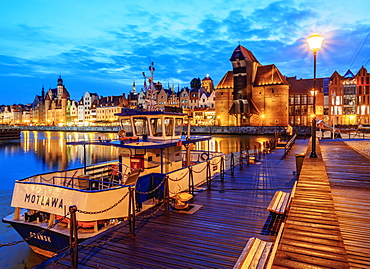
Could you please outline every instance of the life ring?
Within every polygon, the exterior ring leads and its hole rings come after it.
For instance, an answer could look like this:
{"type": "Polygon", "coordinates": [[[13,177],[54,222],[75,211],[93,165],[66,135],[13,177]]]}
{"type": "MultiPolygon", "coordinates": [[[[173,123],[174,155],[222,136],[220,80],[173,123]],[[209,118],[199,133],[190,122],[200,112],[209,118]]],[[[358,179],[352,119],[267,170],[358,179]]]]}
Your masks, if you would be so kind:
{"type": "Polygon", "coordinates": [[[125,130],[121,129],[118,131],[118,135],[121,137],[125,137],[126,135],[126,134],[125,130]]]}
{"type": "Polygon", "coordinates": [[[205,152],[203,152],[200,156],[200,157],[203,161],[207,161],[209,158],[209,154],[205,152]]]}

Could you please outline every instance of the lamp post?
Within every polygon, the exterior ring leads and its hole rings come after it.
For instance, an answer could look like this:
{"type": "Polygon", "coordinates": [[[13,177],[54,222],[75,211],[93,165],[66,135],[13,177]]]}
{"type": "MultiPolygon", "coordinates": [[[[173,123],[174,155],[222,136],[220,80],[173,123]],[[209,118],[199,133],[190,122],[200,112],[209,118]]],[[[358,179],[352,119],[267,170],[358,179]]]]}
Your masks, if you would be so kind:
{"type": "Polygon", "coordinates": [[[316,85],[316,60],[317,52],[321,49],[322,43],[324,39],[323,37],[315,33],[307,39],[307,42],[311,51],[313,51],[314,57],[314,71],[313,90],[312,88],[313,94],[313,109],[314,115],[312,119],[312,131],[311,129],[312,135],[312,149],[310,154],[310,158],[317,158],[316,149],[316,92],[317,94],[316,85]]]}

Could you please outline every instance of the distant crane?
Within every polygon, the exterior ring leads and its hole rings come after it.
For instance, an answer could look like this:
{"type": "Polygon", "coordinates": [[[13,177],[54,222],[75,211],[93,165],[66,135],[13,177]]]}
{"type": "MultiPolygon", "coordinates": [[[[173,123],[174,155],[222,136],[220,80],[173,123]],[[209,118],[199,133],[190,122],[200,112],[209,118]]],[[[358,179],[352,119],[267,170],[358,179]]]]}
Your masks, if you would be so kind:
{"type": "Polygon", "coordinates": [[[142,72],[144,78],[148,78],[150,84],[147,95],[146,94],[147,98],[145,99],[148,112],[149,111],[155,111],[156,109],[156,102],[154,99],[154,94],[155,90],[154,83],[154,73],[155,69],[154,66],[154,62],[151,62],[151,64],[149,67],[150,73],[151,71],[151,76],[149,77],[146,76],[144,71],[143,74],[142,72]]]}

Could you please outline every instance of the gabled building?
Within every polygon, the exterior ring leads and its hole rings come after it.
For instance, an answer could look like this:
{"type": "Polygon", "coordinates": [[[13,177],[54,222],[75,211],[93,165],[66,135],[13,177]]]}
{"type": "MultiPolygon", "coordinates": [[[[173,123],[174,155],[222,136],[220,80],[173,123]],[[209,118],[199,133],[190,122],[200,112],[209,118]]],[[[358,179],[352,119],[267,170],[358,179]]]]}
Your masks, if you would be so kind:
{"type": "Polygon", "coordinates": [[[349,69],[342,77],[336,70],[332,75],[330,79],[329,94],[329,116],[328,123],[331,125],[355,125],[362,124],[366,125],[370,124],[370,120],[369,116],[370,112],[370,75],[365,67],[362,67],[355,76],[349,69]]]}
{"type": "Polygon", "coordinates": [[[62,79],[60,75],[57,81],[57,88],[51,89],[51,88],[46,92],[45,101],[45,124],[50,125],[66,124],[67,120],[67,106],[70,99],[70,95],[68,91],[65,87],[62,79]]]}
{"type": "Polygon", "coordinates": [[[288,106],[289,84],[274,64],[264,66],[260,64],[252,52],[240,45],[233,51],[230,60],[234,71],[228,71],[216,87],[216,105],[216,118],[219,122],[219,125],[242,126],[288,126],[288,106]]]}
{"type": "Polygon", "coordinates": [[[99,100],[99,96],[95,93],[90,93],[86,91],[84,95],[80,100],[78,104],[78,120],[80,124],[82,123],[85,125],[89,125],[89,122],[93,122],[96,117],[96,102],[94,107],[93,104],[95,100],[99,100]]]}
{"type": "Polygon", "coordinates": [[[99,125],[100,124],[112,124],[117,123],[118,125],[118,116],[115,116],[116,113],[120,113],[122,110],[122,108],[127,107],[129,102],[128,101],[125,96],[125,94],[120,95],[122,96],[112,96],[102,97],[98,100],[96,102],[98,103],[96,111],[96,119],[95,123],[99,125]]]}

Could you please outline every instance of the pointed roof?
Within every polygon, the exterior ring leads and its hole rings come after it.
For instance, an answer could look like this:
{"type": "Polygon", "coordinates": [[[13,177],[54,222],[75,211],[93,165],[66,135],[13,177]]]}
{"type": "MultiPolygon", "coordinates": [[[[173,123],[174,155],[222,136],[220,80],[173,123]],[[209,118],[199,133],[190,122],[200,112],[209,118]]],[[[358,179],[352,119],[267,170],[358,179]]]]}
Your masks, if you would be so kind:
{"type": "Polygon", "coordinates": [[[257,69],[256,77],[254,82],[254,86],[273,85],[289,85],[288,81],[285,78],[274,64],[270,64],[272,65],[259,66],[257,69]]]}
{"type": "Polygon", "coordinates": [[[230,59],[230,61],[234,61],[238,59],[240,60],[244,60],[247,59],[253,62],[255,62],[259,63],[258,61],[251,51],[250,51],[244,47],[240,45],[238,45],[234,51],[230,59]]]}
{"type": "Polygon", "coordinates": [[[344,76],[343,76],[345,79],[350,78],[351,79],[355,77],[355,75],[348,69],[344,76]]]}
{"type": "Polygon", "coordinates": [[[217,85],[216,88],[216,89],[227,88],[233,88],[234,86],[233,71],[228,71],[220,81],[217,85]]]}

